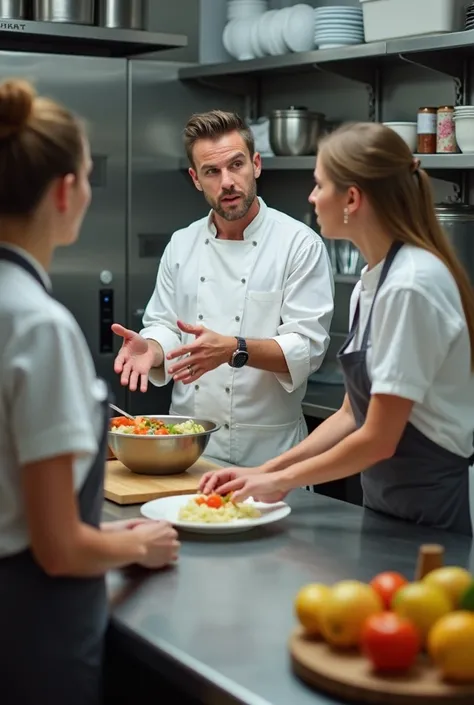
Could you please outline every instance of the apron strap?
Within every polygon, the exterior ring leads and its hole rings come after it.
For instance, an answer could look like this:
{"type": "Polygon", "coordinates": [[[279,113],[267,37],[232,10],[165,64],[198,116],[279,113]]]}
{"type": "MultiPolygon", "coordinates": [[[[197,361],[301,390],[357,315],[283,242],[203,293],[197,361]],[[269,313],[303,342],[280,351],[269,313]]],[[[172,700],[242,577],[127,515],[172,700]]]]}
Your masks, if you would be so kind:
{"type": "MultiPolygon", "coordinates": [[[[397,254],[403,245],[401,241],[395,241],[392,245],[386,257],[369,312],[366,325],[361,342],[361,349],[363,350],[367,349],[369,340],[371,324],[375,302],[379,291],[386,279],[392,264],[397,254]]],[[[359,296],[356,313],[358,319],[360,314],[359,310],[360,298],[359,296]]]]}
{"type": "Polygon", "coordinates": [[[6,261],[17,265],[27,272],[38,282],[47,293],[50,293],[40,275],[30,262],[15,251],[0,245],[0,261],[6,261]]]}

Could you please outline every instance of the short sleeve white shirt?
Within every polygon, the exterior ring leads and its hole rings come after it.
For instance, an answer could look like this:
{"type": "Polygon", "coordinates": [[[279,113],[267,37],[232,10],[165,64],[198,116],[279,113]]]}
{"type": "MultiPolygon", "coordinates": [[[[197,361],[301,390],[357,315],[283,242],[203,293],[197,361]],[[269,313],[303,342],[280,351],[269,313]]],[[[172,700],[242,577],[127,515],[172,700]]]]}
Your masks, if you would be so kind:
{"type": "MultiPolygon", "coordinates": [[[[29,543],[20,483],[21,466],[66,454],[74,455],[74,486],[79,492],[87,476],[91,463],[97,452],[102,423],[100,402],[106,398],[107,391],[104,383],[97,379],[89,350],[77,323],[68,310],[52,298],[33,277],[15,264],[0,260],[0,557],[23,550],[29,543]]],[[[32,263],[49,289],[50,283],[46,274],[39,264],[20,251],[32,263]]]]}
{"type": "MultiPolygon", "coordinates": [[[[471,370],[470,340],[458,288],[447,267],[435,256],[421,248],[405,245],[399,251],[377,296],[374,308],[370,333],[367,365],[372,394],[387,394],[409,399],[414,402],[410,422],[425,435],[440,446],[463,457],[469,457],[473,452],[474,412],[474,376],[471,370]]],[[[350,317],[351,324],[360,295],[360,321],[357,333],[347,351],[359,349],[370,309],[383,266],[383,261],[369,271],[365,269],[351,296],[350,317]]]]}

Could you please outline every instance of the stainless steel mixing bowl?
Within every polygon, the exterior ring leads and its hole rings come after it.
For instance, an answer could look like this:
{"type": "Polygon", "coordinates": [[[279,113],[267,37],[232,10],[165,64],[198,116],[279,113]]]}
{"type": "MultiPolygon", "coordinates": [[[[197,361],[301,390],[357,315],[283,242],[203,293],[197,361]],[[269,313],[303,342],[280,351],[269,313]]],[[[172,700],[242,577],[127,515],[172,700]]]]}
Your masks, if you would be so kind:
{"type": "Polygon", "coordinates": [[[150,475],[172,475],[184,472],[196,462],[206,449],[211,434],[219,430],[220,426],[211,421],[192,417],[152,415],[146,417],[163,421],[166,424],[177,424],[190,420],[205,427],[205,432],[193,434],[153,436],[126,434],[109,431],[108,436],[108,442],[111,449],[119,461],[134,473],[150,475]]]}

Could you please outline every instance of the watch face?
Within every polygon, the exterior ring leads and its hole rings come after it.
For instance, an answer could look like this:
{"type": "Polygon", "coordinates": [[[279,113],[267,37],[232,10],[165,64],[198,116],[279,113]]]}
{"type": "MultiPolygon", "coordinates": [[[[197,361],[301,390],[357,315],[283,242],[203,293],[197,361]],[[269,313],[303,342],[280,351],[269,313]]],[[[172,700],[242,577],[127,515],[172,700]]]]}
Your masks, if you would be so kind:
{"type": "Polygon", "coordinates": [[[243,367],[246,363],[248,359],[248,353],[245,351],[236,351],[233,356],[233,367],[238,368],[239,368],[243,367]]]}

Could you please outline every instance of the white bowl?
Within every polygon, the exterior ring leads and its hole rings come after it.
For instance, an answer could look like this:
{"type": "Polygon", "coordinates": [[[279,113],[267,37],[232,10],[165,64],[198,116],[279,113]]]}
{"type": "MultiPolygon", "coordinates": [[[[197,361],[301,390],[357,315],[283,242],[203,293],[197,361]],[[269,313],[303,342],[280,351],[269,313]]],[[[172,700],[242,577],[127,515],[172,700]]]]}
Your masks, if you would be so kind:
{"type": "Polygon", "coordinates": [[[459,149],[464,153],[474,153],[474,116],[460,120],[458,119],[455,120],[455,131],[456,139],[459,149]]]}
{"type": "Polygon", "coordinates": [[[271,51],[271,36],[272,38],[271,21],[272,18],[279,10],[271,10],[266,12],[258,18],[257,22],[258,30],[258,38],[260,47],[265,55],[270,55],[271,51]]]}
{"type": "Polygon", "coordinates": [[[283,30],[283,36],[286,44],[292,52],[297,52],[310,51],[314,46],[314,35],[315,21],[314,10],[311,6],[304,4],[297,4],[290,8],[287,17],[283,30]]]}
{"type": "Polygon", "coordinates": [[[229,32],[226,38],[228,44],[232,50],[227,49],[231,55],[238,60],[247,60],[255,58],[252,43],[250,30],[254,20],[250,18],[251,19],[244,19],[234,20],[229,23],[230,27],[229,32]]]}
{"type": "Polygon", "coordinates": [[[417,122],[383,122],[384,125],[390,128],[398,134],[406,143],[412,152],[415,152],[417,145],[417,122]]]}

